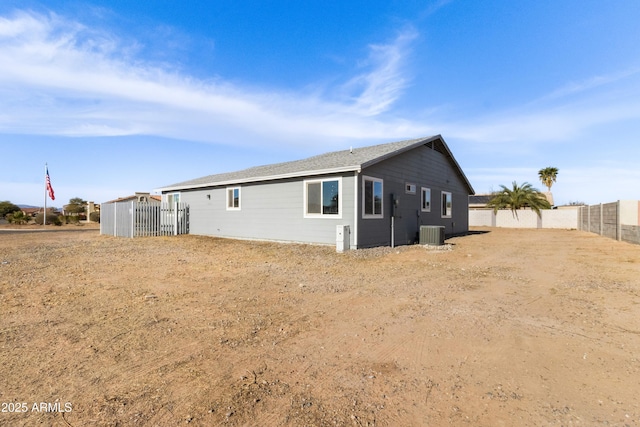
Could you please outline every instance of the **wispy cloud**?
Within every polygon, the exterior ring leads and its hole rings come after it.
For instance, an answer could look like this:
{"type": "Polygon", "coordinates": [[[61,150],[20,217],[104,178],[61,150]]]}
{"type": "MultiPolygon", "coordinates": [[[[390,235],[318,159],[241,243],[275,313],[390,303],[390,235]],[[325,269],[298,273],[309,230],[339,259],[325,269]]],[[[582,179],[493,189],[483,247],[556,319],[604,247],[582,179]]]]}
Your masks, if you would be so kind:
{"type": "Polygon", "coordinates": [[[594,129],[604,126],[612,126],[623,121],[635,121],[640,124],[640,70],[628,70],[606,76],[597,76],[576,84],[569,84],[529,103],[513,109],[506,109],[481,116],[467,118],[463,121],[441,123],[444,132],[457,138],[494,145],[516,142],[520,144],[538,143],[542,141],[553,143],[560,143],[587,136],[594,129]]]}
{"type": "Polygon", "coordinates": [[[444,135],[477,154],[485,167],[469,167],[465,171],[477,192],[493,191],[503,184],[527,181],[539,186],[536,169],[529,166],[539,161],[538,168],[551,164],[560,168],[560,176],[553,190],[555,200],[558,204],[580,201],[591,203],[606,202],[621,198],[636,199],[640,197],[638,186],[640,177],[635,160],[640,154],[637,136],[640,132],[640,71],[631,68],[570,83],[523,105],[512,109],[506,109],[457,121],[442,122],[439,127],[444,135]]]}
{"type": "Polygon", "coordinates": [[[442,8],[453,2],[453,0],[435,0],[430,3],[426,5],[426,7],[419,16],[418,19],[421,20],[425,19],[429,17],[437,12],[442,8]]]}
{"type": "MultiPolygon", "coordinates": [[[[633,68],[569,83],[520,107],[457,117],[454,103],[447,110],[447,117],[439,117],[431,105],[420,105],[420,112],[408,113],[399,119],[393,113],[411,84],[411,64],[419,32],[409,25],[387,41],[369,45],[355,75],[327,90],[312,92],[295,92],[243,86],[220,79],[200,80],[174,68],[146,61],[136,45],[94,25],[89,26],[54,14],[45,15],[28,12],[19,12],[0,19],[0,118],[0,132],[12,133],[77,136],[150,135],[188,140],[239,145],[266,144],[332,147],[441,133],[450,141],[486,150],[517,152],[545,144],[545,150],[556,144],[577,144],[595,128],[612,128],[619,122],[640,123],[640,70],[633,68]]],[[[433,6],[442,7],[448,2],[440,1],[433,6]]]]}
{"type": "Polygon", "coordinates": [[[394,102],[401,96],[408,83],[404,67],[411,43],[418,35],[414,28],[407,28],[396,37],[391,43],[370,45],[370,55],[364,66],[368,68],[367,72],[353,78],[344,86],[347,90],[354,89],[357,94],[351,110],[367,116],[377,115],[389,109],[394,102]]]}
{"type": "Polygon", "coordinates": [[[370,55],[366,62],[366,72],[351,79],[349,83],[354,97],[346,101],[327,100],[315,95],[268,91],[262,92],[221,81],[202,81],[180,72],[147,63],[113,34],[93,29],[60,16],[21,12],[9,17],[0,18],[0,89],[0,131],[8,133],[25,133],[79,136],[97,136],[146,134],[202,141],[231,142],[246,141],[257,135],[280,142],[304,141],[314,143],[320,140],[375,139],[428,133],[428,128],[407,121],[381,117],[402,93],[407,83],[403,62],[411,42],[417,35],[414,30],[405,31],[389,44],[370,45],[370,55]]]}
{"type": "Polygon", "coordinates": [[[602,86],[609,85],[633,76],[640,74],[640,68],[638,67],[631,68],[609,74],[603,75],[592,76],[581,81],[570,82],[563,86],[533,101],[534,104],[565,98],[569,96],[581,94],[582,93],[602,86]]]}

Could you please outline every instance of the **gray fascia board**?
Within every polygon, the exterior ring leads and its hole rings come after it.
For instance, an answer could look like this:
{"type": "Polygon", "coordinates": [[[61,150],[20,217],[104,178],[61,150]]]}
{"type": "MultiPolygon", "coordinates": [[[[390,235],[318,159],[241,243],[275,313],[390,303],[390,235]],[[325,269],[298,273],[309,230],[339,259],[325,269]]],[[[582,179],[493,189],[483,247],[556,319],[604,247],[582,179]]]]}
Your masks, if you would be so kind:
{"type": "Polygon", "coordinates": [[[474,195],[475,191],[472,186],[470,182],[466,176],[464,172],[455,158],[449,148],[444,139],[441,138],[441,139],[446,150],[449,158],[454,164],[464,181],[468,187],[469,191],[470,191],[470,195],[474,195]]]}
{"type": "Polygon", "coordinates": [[[327,175],[331,174],[356,171],[361,172],[361,165],[353,165],[344,167],[319,170],[314,170],[297,172],[259,177],[251,177],[231,180],[219,181],[214,181],[195,185],[173,186],[160,188],[153,190],[161,193],[175,191],[196,189],[212,187],[218,187],[232,185],[278,180],[292,178],[299,178],[311,176],[327,175]]]}

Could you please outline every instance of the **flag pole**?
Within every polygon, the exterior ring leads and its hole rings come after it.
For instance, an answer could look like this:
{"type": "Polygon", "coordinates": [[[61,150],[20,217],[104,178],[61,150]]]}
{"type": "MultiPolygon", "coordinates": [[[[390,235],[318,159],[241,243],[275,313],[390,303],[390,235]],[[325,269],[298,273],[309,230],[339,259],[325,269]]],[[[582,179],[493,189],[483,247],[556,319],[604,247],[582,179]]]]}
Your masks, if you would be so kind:
{"type": "Polygon", "coordinates": [[[43,222],[43,226],[46,226],[46,220],[47,200],[47,193],[46,176],[48,168],[47,163],[45,163],[45,177],[44,196],[44,211],[43,222]]]}

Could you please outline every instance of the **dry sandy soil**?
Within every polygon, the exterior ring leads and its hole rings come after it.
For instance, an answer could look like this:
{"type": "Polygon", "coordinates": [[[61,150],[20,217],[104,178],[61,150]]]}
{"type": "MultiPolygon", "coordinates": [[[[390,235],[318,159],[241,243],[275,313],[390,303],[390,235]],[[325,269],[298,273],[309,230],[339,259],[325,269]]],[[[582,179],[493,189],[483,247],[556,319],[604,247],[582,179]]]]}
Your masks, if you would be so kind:
{"type": "Polygon", "coordinates": [[[330,247],[235,241],[193,236],[129,239],[100,236],[97,231],[75,227],[56,232],[0,233],[0,424],[70,426],[105,425],[397,426],[452,425],[499,426],[640,425],[640,247],[578,231],[477,229],[472,234],[447,240],[448,246],[435,250],[420,246],[370,249],[338,254],[330,247]]]}

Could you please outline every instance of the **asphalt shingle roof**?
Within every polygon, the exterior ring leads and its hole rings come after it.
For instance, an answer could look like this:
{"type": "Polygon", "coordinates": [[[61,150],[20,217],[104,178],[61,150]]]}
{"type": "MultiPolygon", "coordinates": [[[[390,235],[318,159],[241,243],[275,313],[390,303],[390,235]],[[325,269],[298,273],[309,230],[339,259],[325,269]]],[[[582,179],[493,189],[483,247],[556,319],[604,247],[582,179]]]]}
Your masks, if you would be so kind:
{"type": "Polygon", "coordinates": [[[485,205],[491,200],[493,196],[484,194],[485,195],[470,195],[469,198],[469,204],[474,204],[478,205],[479,204],[485,205]]]}
{"type": "MultiPolygon", "coordinates": [[[[270,180],[289,177],[316,175],[362,169],[416,147],[434,141],[441,141],[443,145],[438,147],[448,155],[459,170],[459,166],[439,135],[429,137],[414,139],[337,151],[326,153],[300,160],[254,167],[238,171],[211,175],[182,182],[160,188],[161,191],[167,191],[251,182],[270,180]]],[[[460,169],[464,181],[467,179],[460,169]]]]}

